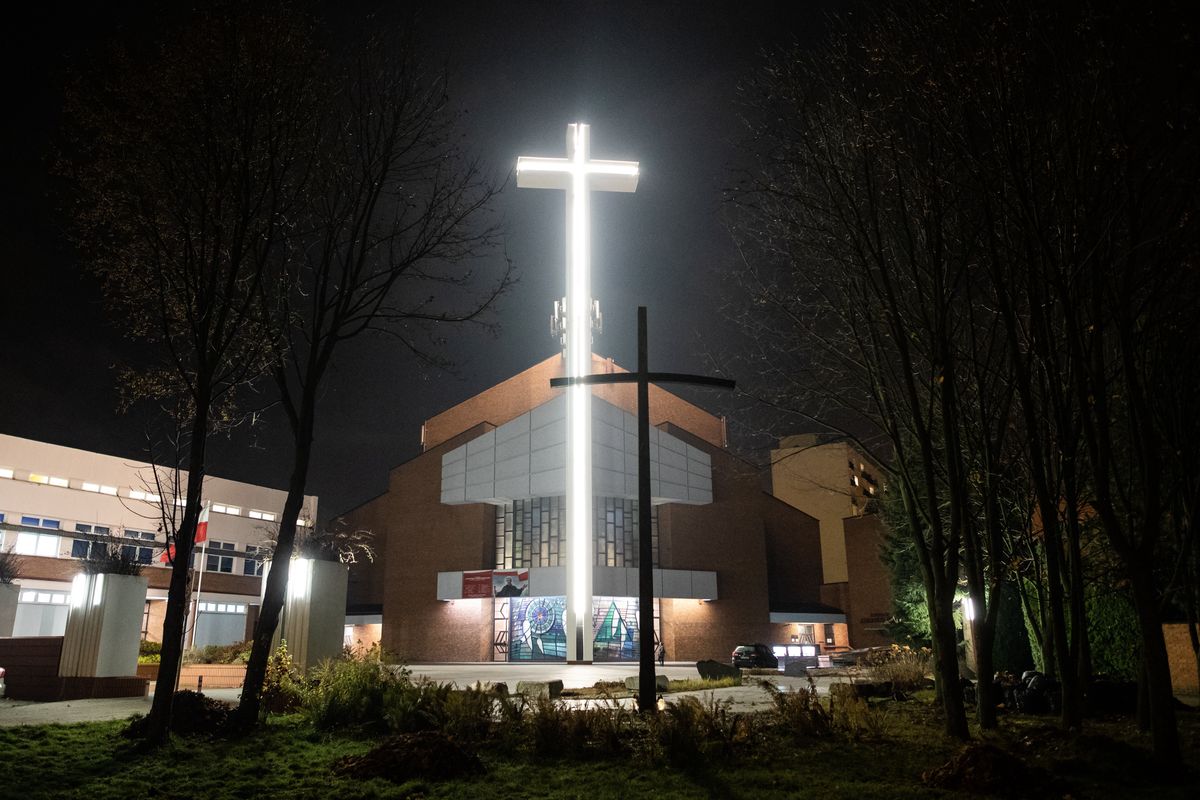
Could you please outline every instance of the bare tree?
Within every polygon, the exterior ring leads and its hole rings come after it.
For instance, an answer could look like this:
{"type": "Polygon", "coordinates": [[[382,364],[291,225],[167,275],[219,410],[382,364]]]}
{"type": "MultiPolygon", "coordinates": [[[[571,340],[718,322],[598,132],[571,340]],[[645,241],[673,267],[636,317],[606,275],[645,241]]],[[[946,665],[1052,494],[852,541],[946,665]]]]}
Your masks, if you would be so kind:
{"type": "Polygon", "coordinates": [[[100,277],[110,309],[134,337],[150,344],[154,362],[125,376],[128,397],[168,402],[186,433],[188,481],[183,520],[174,536],[172,574],[165,618],[160,679],[151,712],[147,738],[160,742],[166,739],[183,639],[188,577],[206,467],[206,437],[234,416],[236,391],[260,375],[268,361],[271,329],[261,318],[259,298],[282,262],[282,231],[290,224],[310,167],[314,89],[308,31],[297,19],[270,8],[242,7],[194,14],[185,27],[168,33],[146,49],[116,51],[111,63],[77,80],[68,103],[72,131],[64,164],[77,189],[75,211],[79,248],[86,263],[100,277]]]}
{"type": "Polygon", "coordinates": [[[303,223],[291,235],[292,252],[283,293],[268,288],[262,293],[263,315],[276,325],[271,369],[294,440],[292,470],[237,716],[243,729],[258,722],[262,682],[285,593],[290,561],[296,542],[296,522],[308,480],[320,390],[339,345],[372,330],[393,336],[416,358],[437,363],[437,339],[453,325],[484,322],[483,314],[511,280],[509,268],[479,282],[471,270],[478,257],[491,252],[499,233],[487,214],[499,185],[459,149],[454,134],[455,116],[447,105],[446,75],[424,69],[410,31],[374,35],[347,48],[351,57],[330,59],[329,102],[322,108],[321,153],[309,189],[303,223]]]}
{"type": "MultiPolygon", "coordinates": [[[[1156,755],[1169,764],[1179,760],[1161,621],[1164,575],[1158,563],[1169,521],[1170,483],[1170,438],[1179,427],[1164,426],[1159,397],[1178,364],[1172,338],[1187,328],[1196,295],[1197,213],[1196,52],[1179,8],[1149,14],[1099,3],[1050,8],[1001,0],[970,5],[918,0],[872,11],[815,57],[779,57],[750,95],[764,122],[753,130],[764,163],[736,198],[740,230],[764,262],[742,272],[753,284],[748,320],[769,346],[778,330],[804,334],[764,353],[765,377],[782,394],[818,400],[809,407],[850,410],[871,421],[893,445],[891,488],[901,491],[926,580],[936,650],[953,643],[940,632],[961,567],[976,602],[994,588],[1006,551],[1001,496],[1019,508],[1022,488],[1036,501],[1047,613],[1042,636],[1052,644],[1063,685],[1063,723],[1079,724],[1090,660],[1086,637],[1084,525],[1092,515],[1121,561],[1137,607],[1156,755]],[[782,263],[784,278],[762,275],[782,263]]],[[[944,652],[937,653],[943,683],[954,677],[944,652]]],[[[987,616],[975,631],[990,636],[987,616]]]]}

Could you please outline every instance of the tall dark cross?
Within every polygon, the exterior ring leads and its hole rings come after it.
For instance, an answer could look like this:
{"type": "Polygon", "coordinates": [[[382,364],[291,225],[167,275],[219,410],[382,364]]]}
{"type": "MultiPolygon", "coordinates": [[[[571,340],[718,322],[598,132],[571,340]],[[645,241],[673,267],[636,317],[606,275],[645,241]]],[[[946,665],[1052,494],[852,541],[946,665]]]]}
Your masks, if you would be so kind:
{"type": "Polygon", "coordinates": [[[649,383],[679,383],[733,389],[736,382],[726,379],[677,373],[650,372],[648,368],[647,309],[642,305],[638,310],[638,367],[635,373],[595,374],[586,376],[555,378],[550,381],[552,387],[622,383],[637,383],[638,439],[639,562],[639,629],[640,645],[638,705],[643,714],[657,710],[653,640],[653,571],[650,461],[649,416],[649,383]]]}

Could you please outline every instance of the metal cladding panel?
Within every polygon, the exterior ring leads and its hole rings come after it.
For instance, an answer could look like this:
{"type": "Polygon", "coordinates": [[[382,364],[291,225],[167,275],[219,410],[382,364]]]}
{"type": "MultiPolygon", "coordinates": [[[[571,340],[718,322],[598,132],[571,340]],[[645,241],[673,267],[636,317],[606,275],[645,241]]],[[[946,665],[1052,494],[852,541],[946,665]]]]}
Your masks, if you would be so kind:
{"type": "Polygon", "coordinates": [[[495,496],[495,475],[493,466],[489,465],[468,471],[466,478],[466,501],[471,502],[484,502],[495,496]]]}
{"type": "Polygon", "coordinates": [[[496,461],[495,468],[495,475],[498,482],[504,479],[510,479],[522,476],[525,476],[527,481],[530,470],[530,463],[529,454],[527,453],[522,457],[514,457],[496,461]]]}
{"type": "Polygon", "coordinates": [[[692,584],[690,571],[680,570],[663,570],[662,597],[684,598],[692,596],[692,584]]]}
{"type": "Polygon", "coordinates": [[[592,455],[593,468],[597,468],[620,472],[624,472],[626,461],[625,454],[620,450],[605,444],[593,442],[592,455]]]}
{"type": "Polygon", "coordinates": [[[566,460],[566,444],[559,443],[530,451],[529,469],[533,472],[539,472],[548,470],[565,468],[566,460]]]}
{"type": "Polygon", "coordinates": [[[566,472],[565,467],[541,472],[532,473],[530,477],[530,497],[549,497],[565,495],[566,487],[566,472]]]}
{"type": "MultiPolygon", "coordinates": [[[[660,481],[666,482],[686,488],[688,481],[688,472],[675,466],[663,463],[659,465],[658,473],[658,477],[660,481]]],[[[682,496],[686,497],[686,493],[682,496]]]]}
{"type": "Polygon", "coordinates": [[[626,485],[626,477],[624,472],[604,469],[594,468],[592,476],[594,494],[599,496],[620,497],[624,496],[626,485]]]}
{"type": "Polygon", "coordinates": [[[465,462],[466,454],[466,446],[463,445],[444,454],[442,459],[443,475],[448,470],[461,469],[461,466],[455,467],[461,462],[465,462]]]}
{"type": "MultiPolygon", "coordinates": [[[[499,503],[532,497],[564,495],[566,490],[566,399],[560,396],[444,455],[442,463],[442,503],[453,504],[477,502],[499,503]]],[[[638,450],[636,417],[599,398],[593,398],[592,455],[593,489],[597,495],[635,499],[638,494],[638,450]]],[[[711,461],[708,454],[656,428],[650,428],[650,466],[653,502],[657,504],[672,502],[694,504],[711,502],[711,461]]]]}
{"type": "Polygon", "coordinates": [[[467,442],[466,447],[468,462],[470,462],[472,456],[482,453],[492,452],[494,454],[496,438],[494,429],[484,433],[474,439],[467,442]]]}
{"type": "Polygon", "coordinates": [[[531,489],[531,475],[526,472],[516,476],[508,478],[497,478],[494,490],[494,500],[502,502],[510,502],[517,499],[523,499],[533,496],[531,489]]]}
{"type": "Polygon", "coordinates": [[[524,414],[502,425],[495,430],[495,434],[497,445],[518,436],[524,435],[527,436],[530,430],[530,415],[524,414]]]}
{"type": "Polygon", "coordinates": [[[462,596],[462,578],[463,574],[460,570],[450,572],[439,572],[437,575],[437,600],[445,600],[460,599],[462,596]]]}
{"type": "Polygon", "coordinates": [[[529,423],[531,430],[537,430],[555,422],[565,422],[566,410],[565,395],[560,395],[552,400],[528,411],[529,423]]]}
{"type": "Polygon", "coordinates": [[[717,573],[712,571],[692,571],[692,595],[699,599],[714,600],[718,599],[717,586],[717,573]]]}
{"type": "Polygon", "coordinates": [[[564,596],[566,592],[566,567],[542,567],[529,569],[530,576],[529,589],[530,596],[564,596]]]}
{"type": "Polygon", "coordinates": [[[503,441],[497,441],[495,456],[497,462],[513,459],[528,459],[531,446],[531,439],[529,431],[517,433],[503,441]]]}
{"type": "Polygon", "coordinates": [[[626,587],[623,574],[617,574],[617,569],[595,567],[593,571],[592,590],[594,596],[625,596],[626,587]]]}

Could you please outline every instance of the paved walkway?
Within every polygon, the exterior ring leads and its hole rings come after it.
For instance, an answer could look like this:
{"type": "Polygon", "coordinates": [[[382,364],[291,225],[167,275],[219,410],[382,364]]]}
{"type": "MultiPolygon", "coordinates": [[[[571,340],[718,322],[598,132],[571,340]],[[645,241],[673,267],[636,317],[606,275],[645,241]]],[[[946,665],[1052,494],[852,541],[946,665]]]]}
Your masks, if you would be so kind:
{"type": "MultiPolygon", "coordinates": [[[[624,681],[625,677],[637,675],[637,664],[595,664],[587,665],[481,663],[417,664],[409,667],[415,677],[424,677],[439,682],[450,682],[462,689],[477,681],[504,682],[512,692],[519,681],[563,680],[565,688],[583,688],[592,686],[599,681],[624,681]]],[[[136,714],[148,714],[153,694],[144,698],[110,698],[41,703],[0,699],[0,727],[25,725],[64,724],[124,719],[136,714]]],[[[808,688],[807,679],[777,675],[747,677],[743,686],[692,693],[704,698],[711,695],[721,700],[729,699],[735,711],[764,710],[770,703],[770,697],[759,684],[760,677],[767,677],[782,691],[794,691],[808,688]]],[[[695,666],[690,663],[669,663],[656,670],[672,679],[698,678],[695,666]]],[[[205,692],[206,696],[236,704],[241,689],[212,689],[205,692]]],[[[818,693],[826,694],[832,678],[817,678],[818,693]]],[[[632,698],[623,701],[627,706],[632,704],[632,698]]]]}

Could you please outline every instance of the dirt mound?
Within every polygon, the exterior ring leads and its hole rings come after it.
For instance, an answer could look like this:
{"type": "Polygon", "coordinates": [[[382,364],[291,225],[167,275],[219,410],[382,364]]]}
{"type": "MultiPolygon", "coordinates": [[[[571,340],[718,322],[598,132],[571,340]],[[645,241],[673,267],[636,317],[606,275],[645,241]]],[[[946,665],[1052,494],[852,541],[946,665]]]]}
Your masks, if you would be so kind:
{"type": "Polygon", "coordinates": [[[444,734],[433,730],[407,734],[402,734],[388,739],[363,756],[345,756],[334,763],[334,772],[339,775],[357,778],[381,777],[399,783],[418,778],[447,779],[473,776],[484,772],[484,767],[476,755],[465,750],[444,734]]]}
{"type": "MultiPolygon", "coordinates": [[[[227,704],[191,690],[184,690],[176,693],[173,701],[170,728],[172,732],[184,736],[214,736],[220,734],[228,723],[232,710],[227,704]]],[[[144,738],[148,725],[146,717],[135,719],[123,733],[127,738],[144,738]]]]}
{"type": "Polygon", "coordinates": [[[922,774],[922,781],[927,785],[944,789],[977,793],[986,793],[1025,798],[1036,797],[1046,794],[1049,788],[1040,771],[1029,767],[1019,758],[993,745],[985,743],[974,743],[966,746],[945,764],[922,774]]]}

